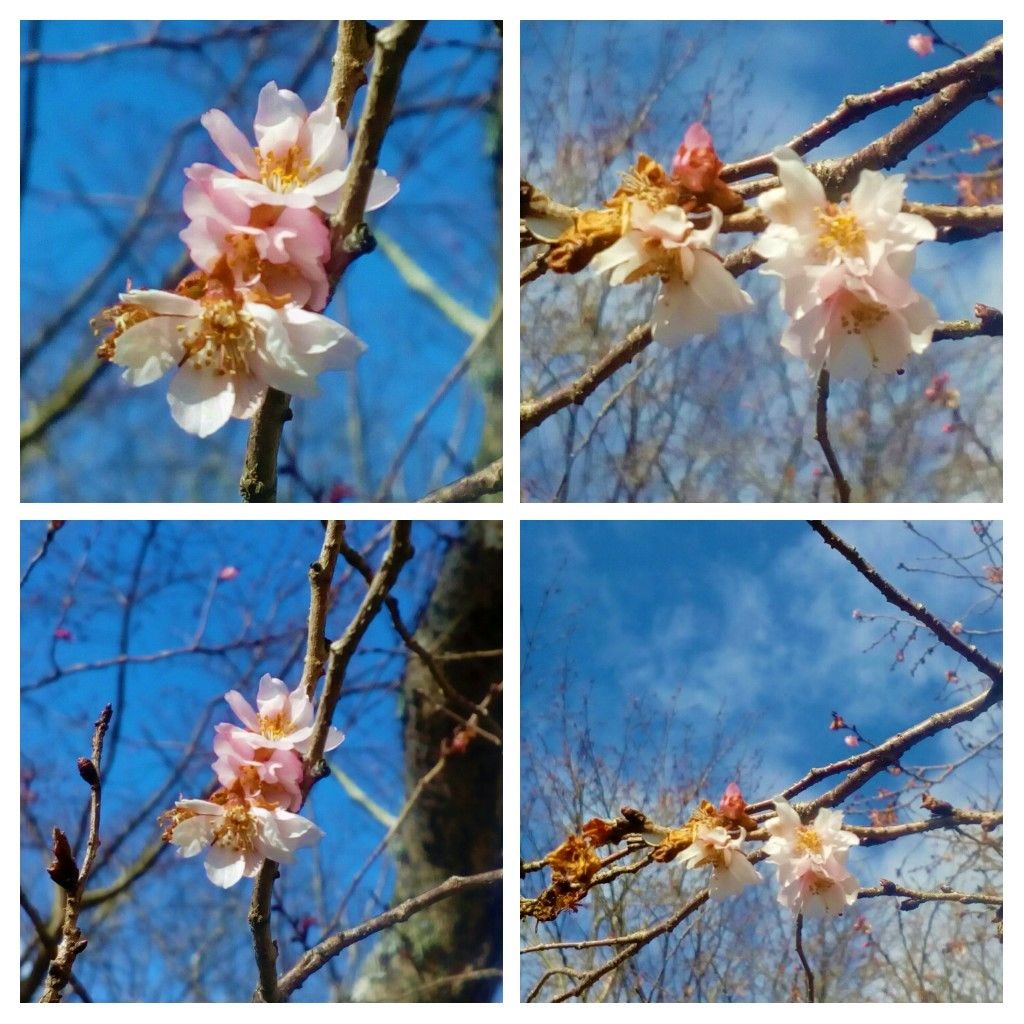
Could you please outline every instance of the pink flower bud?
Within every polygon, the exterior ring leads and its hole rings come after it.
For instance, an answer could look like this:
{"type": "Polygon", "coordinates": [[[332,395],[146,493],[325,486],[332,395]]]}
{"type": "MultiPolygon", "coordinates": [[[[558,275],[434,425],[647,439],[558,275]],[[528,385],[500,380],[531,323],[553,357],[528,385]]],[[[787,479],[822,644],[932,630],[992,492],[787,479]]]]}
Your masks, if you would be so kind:
{"type": "Polygon", "coordinates": [[[855,608],[852,613],[852,618],[856,621],[862,621],[863,615],[861,611],[855,608]]]}
{"type": "Polygon", "coordinates": [[[955,635],[960,635],[963,631],[963,627],[962,623],[958,619],[952,623],[950,627],[950,631],[955,635]]]}
{"type": "Polygon", "coordinates": [[[71,641],[74,637],[72,631],[63,627],[54,628],[53,635],[54,639],[59,640],[71,641]]]}
{"type": "Polygon", "coordinates": [[[223,567],[218,574],[218,580],[223,581],[229,581],[235,579],[240,574],[240,570],[234,566],[229,565],[223,567]]]}
{"type": "Polygon", "coordinates": [[[849,747],[853,748],[858,746],[859,741],[856,735],[851,734],[844,737],[844,743],[849,747]]]}
{"type": "Polygon", "coordinates": [[[688,129],[671,163],[671,176],[692,192],[701,193],[710,189],[723,165],[716,153],[711,136],[699,122],[694,122],[688,129]]]}
{"type": "Polygon", "coordinates": [[[729,820],[735,821],[744,816],[746,808],[746,802],[737,783],[731,782],[727,786],[724,794],[720,801],[718,809],[721,816],[729,820]]]}
{"type": "Polygon", "coordinates": [[[953,670],[946,670],[945,676],[947,683],[954,683],[958,681],[958,674],[953,670]]]}
{"type": "Polygon", "coordinates": [[[919,56],[923,57],[932,53],[934,48],[934,40],[932,36],[923,33],[909,36],[907,42],[908,46],[919,56]]]}
{"type": "Polygon", "coordinates": [[[895,653],[895,662],[903,662],[905,658],[904,651],[900,650],[895,653]]]}

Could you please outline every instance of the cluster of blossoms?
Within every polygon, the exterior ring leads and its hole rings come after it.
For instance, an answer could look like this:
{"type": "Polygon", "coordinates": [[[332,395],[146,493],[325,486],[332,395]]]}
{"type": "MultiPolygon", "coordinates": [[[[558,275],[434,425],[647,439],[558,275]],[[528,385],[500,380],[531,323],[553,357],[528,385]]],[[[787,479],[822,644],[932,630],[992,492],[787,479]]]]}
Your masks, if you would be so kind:
{"type": "MultiPolygon", "coordinates": [[[[301,686],[290,692],[282,681],[266,674],[260,680],[255,709],[236,691],[229,691],[224,697],[242,724],[220,723],[215,728],[213,769],[219,785],[207,799],[181,799],[160,819],[167,824],[162,839],[177,846],[180,857],[192,857],[206,851],[205,870],[211,882],[226,889],[243,877],[254,877],[265,859],[287,863],[293,862],[295,850],[318,841],[324,833],[310,820],[296,813],[304,800],[303,783],[306,767],[302,756],[309,754],[313,733],[313,708],[301,686]]],[[[335,749],[345,738],[337,729],[329,727],[324,750],[335,749]]]]}
{"type": "Polygon", "coordinates": [[[700,124],[691,125],[667,173],[651,158],[642,155],[607,205],[618,212],[621,219],[619,239],[592,258],[591,267],[599,273],[609,272],[612,286],[658,277],[660,285],[651,318],[653,338],[669,348],[690,337],[715,332],[720,315],[746,312],[754,306],[751,297],[741,289],[712,248],[726,212],[736,212],[743,203],[718,177],[723,164],[715,152],[710,135],[700,124]]]}
{"type": "MultiPolygon", "coordinates": [[[[97,355],[126,368],[123,377],[132,386],[143,386],[176,369],[167,395],[172,417],[186,431],[206,438],[232,418],[251,419],[269,386],[291,395],[316,396],[316,378],[323,370],[352,368],[366,346],[347,328],[320,314],[331,294],[327,268],[332,249],[327,219],[336,212],[349,171],[348,138],[330,102],[309,113],[298,95],[271,82],[260,91],[254,126],[255,148],[222,110],[207,111],[201,122],[234,170],[199,163],[187,168],[183,204],[189,225],[179,234],[197,268],[171,292],[130,288],[94,320],[94,327],[110,326],[97,355]]],[[[398,193],[398,182],[377,170],[365,209],[376,210],[398,193]]]]}
{"type": "MultiPolygon", "coordinates": [[[[779,886],[778,902],[795,913],[811,917],[841,913],[857,899],[859,881],[845,868],[848,849],[859,843],[858,837],[842,828],[842,812],[822,808],[811,825],[804,825],[791,805],[781,800],[774,803],[776,815],[763,824],[770,837],[763,848],[768,860],[777,870],[779,886]]],[[[757,827],[757,822],[749,818],[739,787],[732,783],[716,810],[705,801],[685,828],[690,830],[689,841],[678,857],[690,869],[709,865],[713,871],[709,889],[710,897],[717,899],[737,894],[748,885],[759,882],[762,878],[741,849],[749,831],[757,827]]],[[[677,840],[671,832],[663,842],[672,845],[677,840]]]]}
{"type": "Polygon", "coordinates": [[[850,847],[859,844],[859,837],[842,828],[842,813],[828,808],[819,809],[813,823],[804,825],[794,809],[784,801],[776,801],[775,805],[776,815],[764,824],[770,836],[764,847],[769,861],[777,870],[780,889],[777,901],[796,913],[811,917],[841,913],[856,901],[859,889],[859,882],[846,868],[846,859],[850,847]]]}
{"type": "MultiPolygon", "coordinates": [[[[918,243],[936,238],[936,228],[921,216],[902,212],[905,177],[864,170],[847,200],[830,202],[821,183],[794,152],[784,147],[774,150],[781,186],[762,195],[758,204],[771,223],[751,248],[766,261],[761,272],[779,278],[781,304],[789,319],[780,341],[783,349],[805,360],[814,375],[826,367],[834,377],[863,379],[873,370],[889,374],[901,369],[909,355],[927,350],[937,321],[936,309],[909,284],[918,243]]],[[[736,282],[713,247],[726,216],[743,210],[743,199],[720,178],[723,165],[705,128],[692,124],[667,171],[649,156],[641,155],[602,210],[583,210],[551,243],[546,265],[555,272],[574,272],[589,264],[597,273],[609,273],[613,287],[655,277],[661,282],[651,317],[653,339],[666,346],[716,330],[721,315],[751,311],[754,301],[736,282]]],[[[543,238],[528,216],[527,225],[543,238]]]]}
{"type": "Polygon", "coordinates": [[[552,883],[535,898],[521,898],[520,913],[542,921],[554,920],[560,913],[577,908],[595,882],[602,868],[618,858],[618,853],[602,861],[597,848],[643,837],[655,862],[666,863],[677,860],[688,869],[712,868],[707,890],[711,899],[723,900],[763,880],[743,848],[751,833],[766,831],[769,837],[754,859],[767,859],[776,869],[779,883],[778,902],[794,913],[810,917],[841,913],[858,898],[859,882],[846,868],[847,851],[860,842],[856,835],[842,828],[842,812],[821,808],[812,823],[804,825],[795,809],[785,800],[774,801],[775,815],[762,823],[750,816],[739,785],[731,783],[717,806],[703,799],[683,826],[666,831],[653,826],[643,814],[631,808],[622,808],[622,817],[612,820],[592,818],[543,859],[552,869],[552,883]]]}
{"type": "Polygon", "coordinates": [[[922,216],[901,212],[905,188],[905,177],[864,170],[846,203],[829,203],[822,184],[791,149],[774,150],[781,186],[760,196],[760,204],[771,223],[754,245],[754,251],[766,259],[761,272],[780,278],[780,303],[790,319],[782,335],[782,348],[805,359],[815,374],[824,367],[835,377],[865,379],[873,368],[889,374],[901,368],[909,354],[926,352],[937,324],[936,309],[909,284],[918,243],[936,238],[936,228],[922,216]]]}

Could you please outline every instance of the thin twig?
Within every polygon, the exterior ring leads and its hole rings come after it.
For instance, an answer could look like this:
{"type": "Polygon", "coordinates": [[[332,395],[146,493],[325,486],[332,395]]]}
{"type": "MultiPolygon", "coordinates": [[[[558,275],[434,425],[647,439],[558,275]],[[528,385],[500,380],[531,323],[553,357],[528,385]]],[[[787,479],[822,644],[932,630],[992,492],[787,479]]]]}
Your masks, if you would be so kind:
{"type": "Polygon", "coordinates": [[[828,431],[827,408],[830,385],[830,375],[827,368],[822,368],[817,379],[816,422],[815,438],[821,447],[833,479],[840,503],[849,503],[851,495],[850,486],[843,473],[831,444],[828,431]]]}
{"type": "Polygon", "coordinates": [[[941,642],[973,665],[993,682],[993,692],[990,704],[1002,697],[1003,670],[1000,664],[981,653],[976,646],[965,642],[921,603],[913,601],[881,576],[854,548],[837,535],[821,521],[810,520],[809,525],[829,546],[845,558],[889,602],[928,628],[941,642]]]}
{"type": "Polygon", "coordinates": [[[798,913],[796,923],[796,937],[795,944],[797,953],[804,970],[806,980],[807,996],[807,1003],[815,1003],[815,981],[813,973],[804,952],[802,940],[803,915],[798,913]]]}
{"type": "Polygon", "coordinates": [[[81,868],[77,868],[66,840],[60,830],[54,828],[54,860],[49,872],[56,883],[64,892],[64,912],[61,927],[61,939],[49,964],[45,987],[40,1002],[60,1002],[65,988],[69,983],[75,959],[86,948],[88,941],[82,934],[77,925],[85,888],[93,868],[100,843],[100,829],[102,758],[103,743],[113,709],[108,703],[96,720],[93,734],[91,759],[81,758],[78,763],[79,774],[90,786],[89,830],[85,856],[81,868]]]}

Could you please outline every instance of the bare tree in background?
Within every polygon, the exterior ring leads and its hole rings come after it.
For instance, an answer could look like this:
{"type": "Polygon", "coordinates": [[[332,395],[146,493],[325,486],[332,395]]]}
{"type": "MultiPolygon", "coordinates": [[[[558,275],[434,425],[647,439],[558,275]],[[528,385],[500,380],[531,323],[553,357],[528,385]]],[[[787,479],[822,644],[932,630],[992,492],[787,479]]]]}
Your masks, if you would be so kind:
{"type": "Polygon", "coordinates": [[[500,983],[501,691],[501,533],[499,524],[424,525],[414,552],[409,524],[326,524],[319,538],[311,525],[282,525],[280,551],[259,553],[250,565],[208,568],[225,524],[61,524],[41,524],[24,552],[23,617],[52,638],[48,649],[33,649],[22,685],[22,1001],[56,992],[56,998],[134,1001],[289,1000],[487,1001],[500,983]],[[350,741],[322,762],[313,744],[306,775],[326,838],[291,865],[266,865],[253,883],[222,891],[208,884],[198,863],[169,857],[155,818],[182,793],[200,796],[208,784],[212,727],[230,687],[251,693],[253,681],[266,666],[286,680],[302,678],[315,687],[319,721],[343,723],[350,741]],[[89,772],[72,754],[88,751],[92,700],[110,703],[93,790],[104,797],[97,825],[86,811],[89,772]],[[364,720],[384,746],[353,762],[352,742],[364,720]],[[75,919],[68,918],[68,871],[77,862],[71,882],[80,888],[75,919]],[[398,699],[402,730],[382,729],[398,699]],[[53,825],[69,838],[64,855],[49,832],[53,825]],[[87,846],[99,850],[90,874],[81,858],[87,846]],[[192,606],[193,622],[167,611],[192,606]],[[85,647],[89,657],[73,662],[67,652],[85,647]],[[394,643],[380,645],[381,628],[391,631],[394,643]]]}
{"type": "MultiPolygon", "coordinates": [[[[956,59],[948,66],[837,104],[792,141],[779,138],[771,124],[752,123],[748,95],[764,83],[753,81],[726,26],[719,31],[686,23],[652,25],[651,60],[639,81],[617,29],[609,27],[600,60],[569,29],[562,54],[551,54],[543,24],[525,23],[522,47],[533,55],[523,82],[521,216],[555,213],[564,218],[599,205],[615,190],[623,163],[639,152],[668,157],[656,144],[697,120],[714,126],[716,147],[725,159],[738,150],[788,144],[802,155],[875,112],[912,99],[919,105],[900,125],[844,158],[811,164],[832,200],[851,188],[860,169],[904,166],[910,179],[946,189],[947,198],[936,204],[908,204],[937,225],[946,265],[928,277],[933,290],[958,298],[962,318],[938,325],[933,347],[900,377],[873,376],[863,383],[809,380],[804,365],[780,349],[775,321],[776,290],[750,272],[761,260],[736,243],[725,263],[758,303],[754,315],[732,318],[711,338],[686,342],[673,351],[654,344],[642,310],[649,309],[654,293],[642,285],[622,296],[591,272],[553,274],[545,263],[549,250],[524,224],[521,229],[522,487],[524,499],[542,501],[787,501],[998,500],[1001,494],[1001,313],[962,293],[955,268],[968,257],[960,243],[1002,230],[1001,138],[968,131],[961,146],[932,140],[957,113],[1001,101],[1001,40],[969,55],[939,40],[956,59]],[[709,70],[694,71],[695,57],[719,52],[709,70]]],[[[776,181],[770,153],[726,165],[721,175],[749,205],[725,220],[723,232],[758,233],[766,224],[751,202],[776,181]]]]}
{"type": "MultiPolygon", "coordinates": [[[[525,711],[522,795],[522,996],[529,1001],[805,1001],[831,1001],[999,1001],[1002,997],[1002,790],[1001,665],[983,652],[999,633],[975,624],[1002,604],[1002,542],[993,525],[978,522],[955,550],[933,541],[926,526],[908,528],[934,548],[934,557],[909,560],[903,569],[955,578],[962,618],[947,624],[880,575],[843,539],[822,523],[810,524],[879,594],[879,610],[854,612],[871,634],[870,648],[891,643],[894,668],[945,682],[931,691],[941,708],[918,721],[909,711],[904,726],[890,737],[867,737],[842,717],[842,689],[837,687],[831,730],[850,739],[853,755],[809,770],[782,793],[808,822],[820,807],[840,807],[863,848],[890,845],[903,856],[896,879],[860,877],[859,898],[844,915],[803,924],[804,968],[793,942],[794,916],[776,903],[774,878],[723,901],[708,901],[705,873],[652,859],[659,842],[701,797],[718,799],[710,787],[724,774],[738,781],[747,795],[763,792],[759,743],[765,723],[750,721],[745,729],[705,719],[680,733],[672,707],[655,717],[642,692],[623,710],[625,743],[616,744],[590,725],[585,690],[570,665],[548,665],[531,660],[529,632],[524,630],[524,689],[552,695],[547,729],[533,728],[525,711]],[[595,813],[612,832],[573,873],[561,870],[552,854],[568,835],[595,836],[595,813]],[[926,763],[915,750],[920,742],[942,734],[957,752],[941,763],[926,763]],[[971,794],[970,804],[955,806],[944,797],[955,786],[971,794]]],[[[746,808],[759,824],[750,837],[755,862],[772,801],[758,798],[746,808]]],[[[558,614],[557,597],[549,593],[544,615],[558,614]]]]}

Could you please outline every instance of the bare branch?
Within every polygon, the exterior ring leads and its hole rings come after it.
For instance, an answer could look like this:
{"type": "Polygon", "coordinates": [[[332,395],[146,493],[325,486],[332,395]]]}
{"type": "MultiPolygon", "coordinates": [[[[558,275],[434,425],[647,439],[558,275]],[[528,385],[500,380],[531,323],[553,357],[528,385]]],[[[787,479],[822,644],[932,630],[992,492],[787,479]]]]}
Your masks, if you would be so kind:
{"type": "Polygon", "coordinates": [[[354,927],[324,939],[310,950],[280,979],[279,988],[282,997],[288,997],[327,962],[346,948],[384,929],[406,921],[415,914],[451,896],[500,882],[502,875],[502,869],[497,869],[469,877],[453,876],[434,888],[402,902],[395,907],[354,927]]]}

